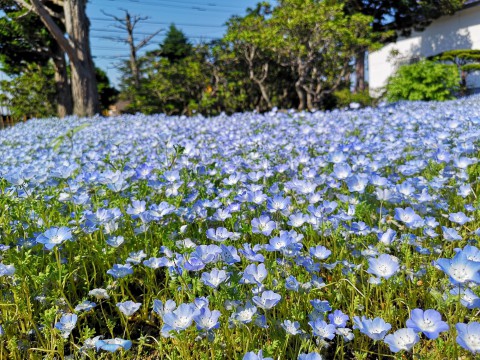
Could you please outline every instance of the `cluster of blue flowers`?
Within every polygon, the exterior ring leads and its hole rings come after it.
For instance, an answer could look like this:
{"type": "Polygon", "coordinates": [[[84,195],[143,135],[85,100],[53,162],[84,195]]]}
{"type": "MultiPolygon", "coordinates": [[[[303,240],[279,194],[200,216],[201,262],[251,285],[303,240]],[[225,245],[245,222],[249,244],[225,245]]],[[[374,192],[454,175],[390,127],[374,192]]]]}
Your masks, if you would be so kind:
{"type": "MultiPolygon", "coordinates": [[[[6,302],[29,270],[21,261],[38,255],[36,274],[56,270],[49,286],[61,287],[64,304],[57,304],[48,295],[49,287],[35,282],[31,303],[42,301],[38,311],[46,310],[48,302],[58,310],[51,328],[61,337],[74,342],[81,351],[128,351],[142,336],[135,328],[149,328],[157,343],[178,344],[175,339],[205,341],[213,346],[228,334],[256,333],[241,355],[244,360],[277,358],[281,347],[292,358],[315,360],[332,357],[344,348],[353,353],[357,337],[391,352],[410,351],[421,341],[452,340],[467,352],[480,353],[480,326],[477,315],[480,304],[480,253],[477,240],[480,235],[477,158],[480,148],[480,98],[474,97],[443,104],[403,103],[378,109],[305,113],[273,111],[267,114],[238,114],[207,119],[203,117],[129,116],[107,119],[34,120],[1,132],[0,189],[5,208],[0,239],[0,278],[6,280],[0,289],[6,302]],[[402,296],[403,318],[388,318],[387,303],[402,296]],[[63,291],[67,286],[62,276],[89,278],[71,294],[63,291]],[[79,342],[90,320],[106,331],[79,342]],[[51,142],[71,129],[82,128],[55,150],[51,142]],[[463,317],[449,318],[440,300],[460,310],[463,317]],[[266,339],[279,339],[289,346],[261,348],[266,339]],[[121,326],[108,326],[106,312],[118,317],[121,326]],[[375,295],[383,305],[375,308],[375,295]],[[409,298],[410,293],[423,298],[409,298]]],[[[0,320],[0,342],[4,333],[21,337],[12,316],[0,320]]],[[[45,326],[40,314],[35,314],[37,330],[45,326]]]]}

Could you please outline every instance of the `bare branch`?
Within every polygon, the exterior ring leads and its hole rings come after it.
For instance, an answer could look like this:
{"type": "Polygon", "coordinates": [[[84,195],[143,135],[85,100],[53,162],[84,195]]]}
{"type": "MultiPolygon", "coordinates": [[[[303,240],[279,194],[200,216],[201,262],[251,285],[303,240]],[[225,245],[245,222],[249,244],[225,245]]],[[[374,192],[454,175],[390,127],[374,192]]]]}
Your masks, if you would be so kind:
{"type": "Polygon", "coordinates": [[[157,35],[162,31],[163,31],[163,29],[159,29],[154,33],[144,38],[139,44],[135,46],[135,50],[137,51],[144,47],[157,35]]]}

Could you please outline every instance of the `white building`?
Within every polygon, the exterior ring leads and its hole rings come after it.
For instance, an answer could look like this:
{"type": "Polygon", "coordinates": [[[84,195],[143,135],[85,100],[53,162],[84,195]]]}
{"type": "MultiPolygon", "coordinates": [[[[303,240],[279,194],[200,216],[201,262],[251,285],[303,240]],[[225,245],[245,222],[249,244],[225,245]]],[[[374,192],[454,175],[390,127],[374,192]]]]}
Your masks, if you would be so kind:
{"type": "MultiPolygon", "coordinates": [[[[369,54],[368,61],[368,73],[370,93],[374,97],[382,94],[389,77],[393,75],[400,65],[412,63],[426,57],[432,56],[448,50],[461,49],[480,49],[480,0],[468,0],[463,9],[451,16],[445,16],[433,21],[423,32],[412,32],[411,36],[398,38],[397,42],[389,44],[378,51],[369,54]]],[[[480,89],[480,72],[473,72],[467,78],[467,87],[473,89],[480,89]]]]}

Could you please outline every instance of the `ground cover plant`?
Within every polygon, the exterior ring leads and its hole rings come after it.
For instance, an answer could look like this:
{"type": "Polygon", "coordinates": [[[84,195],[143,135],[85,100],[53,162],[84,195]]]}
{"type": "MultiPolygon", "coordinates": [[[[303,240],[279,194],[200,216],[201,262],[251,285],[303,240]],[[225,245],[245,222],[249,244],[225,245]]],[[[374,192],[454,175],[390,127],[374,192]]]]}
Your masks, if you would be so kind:
{"type": "Polygon", "coordinates": [[[435,359],[472,358],[480,351],[479,288],[480,253],[477,244],[480,233],[479,168],[480,100],[479,96],[443,103],[401,103],[391,106],[354,111],[245,113],[211,118],[198,117],[133,116],[33,120],[0,132],[0,359],[147,359],[435,359]]]}

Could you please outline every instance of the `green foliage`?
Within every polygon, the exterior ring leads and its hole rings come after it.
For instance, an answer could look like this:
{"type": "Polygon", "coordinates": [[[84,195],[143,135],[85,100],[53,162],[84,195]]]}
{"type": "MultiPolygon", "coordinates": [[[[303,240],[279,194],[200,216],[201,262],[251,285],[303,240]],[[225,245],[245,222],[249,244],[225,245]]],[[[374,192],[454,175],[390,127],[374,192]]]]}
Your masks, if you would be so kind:
{"type": "Polygon", "coordinates": [[[107,110],[110,105],[114,104],[118,97],[119,91],[110,85],[110,82],[106,73],[106,72],[99,68],[96,68],[96,78],[98,91],[100,99],[100,103],[102,110],[107,110]]]}
{"type": "Polygon", "coordinates": [[[342,107],[347,107],[352,103],[357,103],[364,107],[373,105],[375,99],[370,96],[368,90],[356,92],[352,92],[347,88],[345,88],[334,92],[335,101],[337,107],[344,108],[342,107]]]}
{"type": "Polygon", "coordinates": [[[443,101],[455,98],[455,92],[459,90],[459,84],[460,78],[456,67],[452,65],[438,64],[427,60],[423,60],[414,64],[401,66],[393,77],[391,77],[387,85],[387,97],[388,101],[410,100],[415,101],[427,100],[443,101]]]}
{"type": "Polygon", "coordinates": [[[161,46],[160,53],[159,51],[160,56],[167,58],[171,62],[176,62],[189,56],[192,54],[193,47],[192,47],[184,33],[180,30],[173,24],[171,24],[164,40],[161,46]]]}
{"type": "Polygon", "coordinates": [[[53,75],[50,67],[41,68],[41,67],[30,66],[28,70],[14,77],[10,80],[4,80],[0,82],[0,102],[6,106],[10,111],[13,117],[19,119],[25,116],[30,117],[46,117],[56,115],[55,102],[55,88],[53,85],[53,75]]]}

